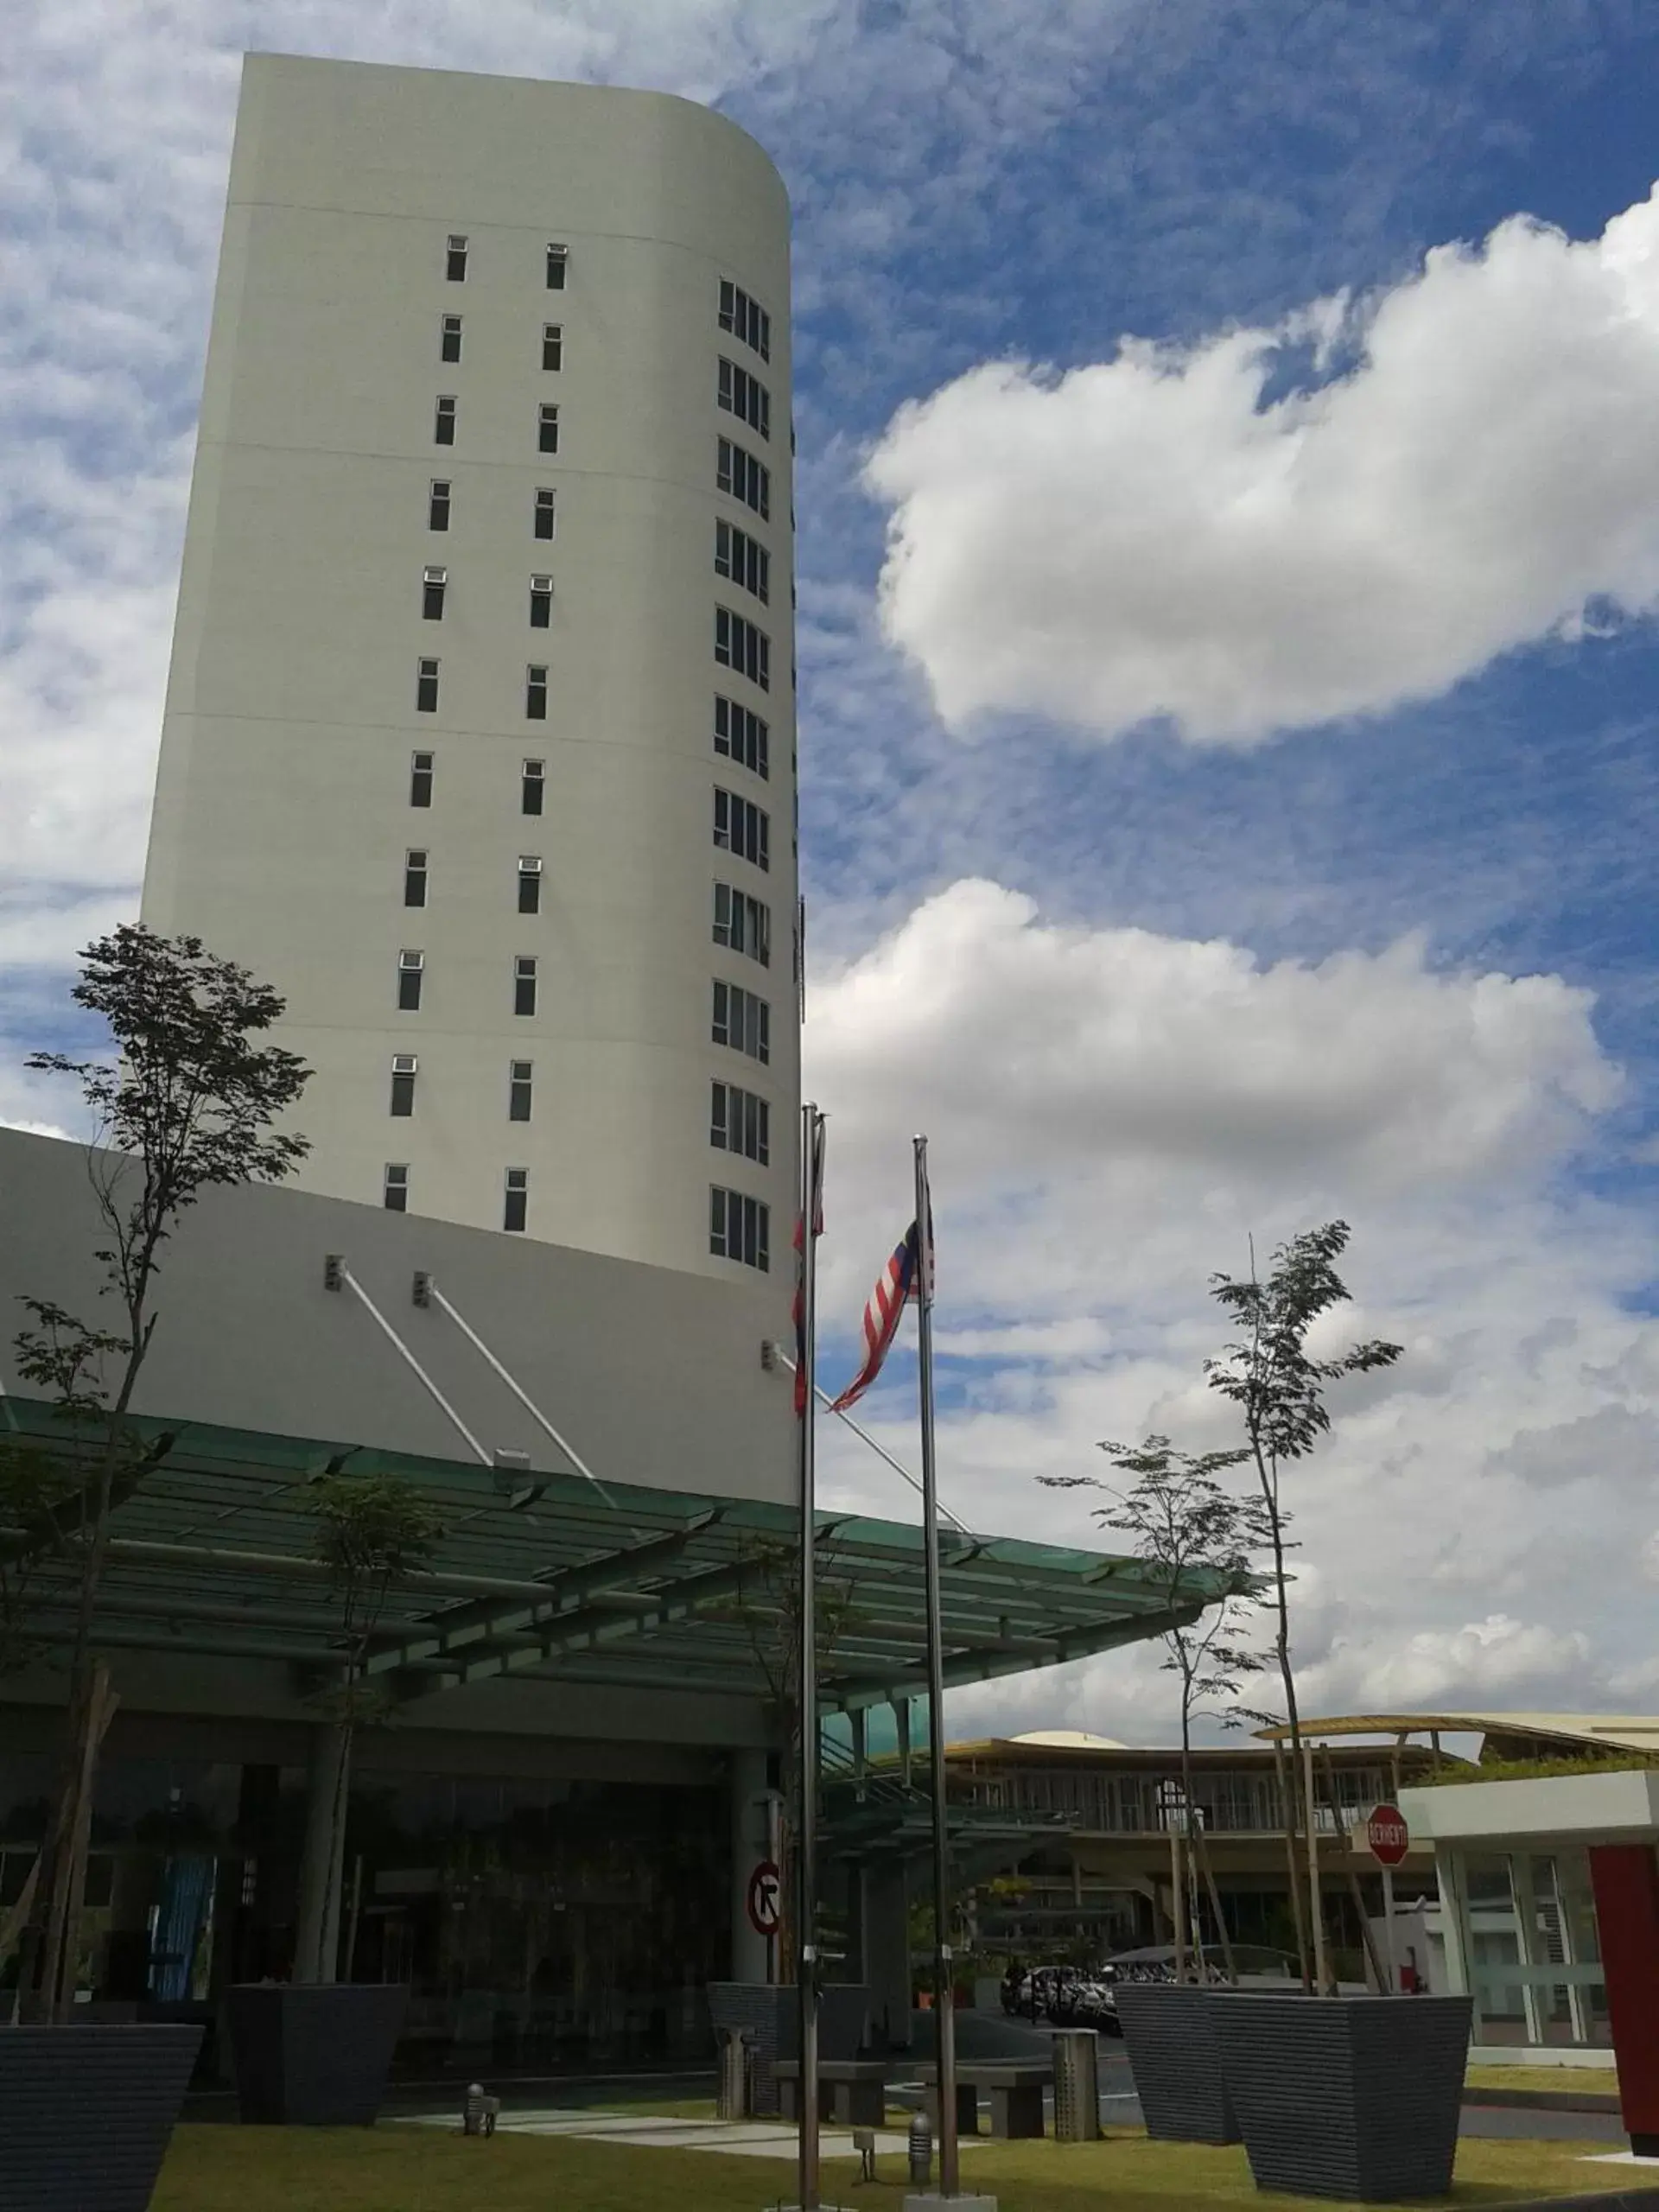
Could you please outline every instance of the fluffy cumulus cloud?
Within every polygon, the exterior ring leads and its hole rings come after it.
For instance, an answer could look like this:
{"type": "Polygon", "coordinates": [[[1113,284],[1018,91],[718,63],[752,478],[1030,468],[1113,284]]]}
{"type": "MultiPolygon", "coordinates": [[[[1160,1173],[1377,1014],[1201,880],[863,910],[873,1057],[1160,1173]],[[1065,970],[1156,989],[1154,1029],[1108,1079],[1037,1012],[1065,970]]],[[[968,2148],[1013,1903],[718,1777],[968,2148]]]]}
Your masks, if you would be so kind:
{"type": "Polygon", "coordinates": [[[1414,276],[1370,298],[1325,300],[1275,328],[1232,328],[1183,351],[1128,340],[1112,360],[1057,376],[1018,360],[984,364],[898,414],[871,458],[868,481],[893,511],[882,594],[888,633],[925,671],[941,715],[956,725],[988,710],[1033,710],[1109,738],[1160,717],[1195,743],[1249,745],[1280,729],[1382,711],[1440,694],[1514,647],[1653,610],[1659,599],[1659,190],[1583,243],[1521,218],[1501,225],[1479,249],[1438,248],[1414,276]],[[1306,374],[1285,385],[1287,349],[1300,351],[1306,374]]]}
{"type": "MultiPolygon", "coordinates": [[[[1650,1266],[1641,1224],[1573,1194],[1561,1172],[1621,1095],[1621,1075],[1597,1041],[1589,996],[1557,978],[1436,969],[1421,944],[1268,966],[1236,945],[1048,922],[1020,895],[975,880],[944,891],[813,990],[808,1080],[830,1115],[822,1299],[828,1365],[852,1359],[849,1332],[880,1258],[908,1218],[909,1132],[929,1131],[940,1252],[941,1485],[972,1526],[1109,1548],[1086,1492],[1042,1490],[1039,1475],[1104,1473],[1097,1440],[1163,1429],[1195,1450],[1233,1441],[1230,1411],[1203,1382],[1202,1363],[1224,1334],[1207,1279],[1310,1223],[1342,1212],[1356,1225],[1347,1276],[1357,1302],[1328,1318],[1324,1350],[1376,1332],[1406,1345],[1399,1367],[1338,1388],[1333,1436],[1289,1486],[1298,1541],[1295,1643],[1310,1695],[1329,1709],[1378,1702],[1592,1704],[1646,1656],[1652,1517],[1640,1471],[1659,1423],[1659,1325],[1631,1303],[1650,1266]]],[[[1145,1741],[1169,1726],[1172,1693],[1154,1649],[963,1694],[953,1726],[1077,1725],[1145,1741]]],[[[829,1493],[873,1512],[913,1510],[893,1472],[831,1422],[823,1440],[829,1493]]],[[[868,1405],[868,1421],[888,1449],[913,1461],[912,1370],[904,1368],[868,1405]]]]}

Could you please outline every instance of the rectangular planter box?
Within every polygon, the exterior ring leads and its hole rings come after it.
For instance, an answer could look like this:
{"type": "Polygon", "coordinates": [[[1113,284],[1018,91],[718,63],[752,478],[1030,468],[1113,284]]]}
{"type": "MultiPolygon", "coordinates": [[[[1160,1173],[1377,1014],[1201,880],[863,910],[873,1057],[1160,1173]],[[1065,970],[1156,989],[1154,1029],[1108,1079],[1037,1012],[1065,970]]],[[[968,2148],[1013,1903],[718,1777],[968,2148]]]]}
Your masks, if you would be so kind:
{"type": "Polygon", "coordinates": [[[1260,2189],[1357,2201],[1389,2201],[1446,2194],[1451,2188],[1471,2014],[1470,1997],[1306,1996],[1217,1991],[1208,1993],[1213,2029],[1256,2184],[1260,2189]]]}
{"type": "Polygon", "coordinates": [[[410,1993],[404,1985],[345,1984],[318,1986],[260,1984],[232,1986],[226,1993],[226,2009],[241,2119],[245,2124],[372,2126],[377,2119],[410,1993]]]}
{"type": "Polygon", "coordinates": [[[8,2212],[146,2212],[204,2032],[200,2026],[70,2024],[60,2026],[0,2026],[0,2202],[8,2212]]]}
{"type": "Polygon", "coordinates": [[[1238,2120],[1224,2078],[1211,2011],[1211,1988],[1195,1985],[1122,1983],[1115,1989],[1118,2018],[1147,2133],[1153,2139],[1227,2145],[1242,2139],[1238,2120]]]}

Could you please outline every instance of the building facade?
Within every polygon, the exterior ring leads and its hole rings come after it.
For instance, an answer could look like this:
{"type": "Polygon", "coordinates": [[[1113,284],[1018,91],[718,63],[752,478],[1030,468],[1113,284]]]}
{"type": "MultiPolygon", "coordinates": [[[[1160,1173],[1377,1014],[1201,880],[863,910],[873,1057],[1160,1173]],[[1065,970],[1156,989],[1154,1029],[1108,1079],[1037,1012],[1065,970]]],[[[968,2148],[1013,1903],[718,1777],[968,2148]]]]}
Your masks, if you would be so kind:
{"type": "Polygon", "coordinates": [[[303,1188],[708,1276],[779,1268],[793,1187],[798,1074],[788,205],[763,149],[721,116],[672,97],[608,88],[253,54],[246,60],[207,361],[143,904],[146,922],[241,960],[288,1001],[279,1039],[310,1063],[303,1188]]]}

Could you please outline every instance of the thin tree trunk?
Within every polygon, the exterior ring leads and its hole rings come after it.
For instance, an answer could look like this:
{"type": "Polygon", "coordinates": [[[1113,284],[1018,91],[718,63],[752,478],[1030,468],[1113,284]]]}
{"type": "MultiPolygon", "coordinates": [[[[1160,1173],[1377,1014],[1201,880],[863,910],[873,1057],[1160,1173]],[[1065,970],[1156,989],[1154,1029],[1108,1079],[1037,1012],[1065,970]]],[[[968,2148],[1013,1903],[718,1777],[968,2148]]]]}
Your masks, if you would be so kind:
{"type": "Polygon", "coordinates": [[[1289,1891],[1300,1971],[1305,1993],[1311,1993],[1312,1984],[1302,1889],[1302,1875],[1296,1840],[1298,1820],[1297,1802],[1300,1793],[1288,1787],[1286,1757],[1282,1741],[1275,1737],[1274,1743],[1275,1779],[1286,1848],[1289,1891]]]}
{"type": "Polygon", "coordinates": [[[1200,1868],[1216,1921],[1227,1980],[1230,1987],[1238,1987],[1236,1962],[1230,1932],[1213,1868],[1205,1830],[1201,1825],[1198,1831],[1198,1853],[1200,1868]]]}
{"type": "Polygon", "coordinates": [[[79,1935],[85,1901],[86,1876],[94,1802],[96,1770],[103,1740],[118,1700],[111,1688],[108,1667],[99,1661],[92,1674],[75,1819],[67,1859],[67,1909],[53,2015],[60,2020],[70,2012],[75,2001],[79,1961],[79,1935]]]}

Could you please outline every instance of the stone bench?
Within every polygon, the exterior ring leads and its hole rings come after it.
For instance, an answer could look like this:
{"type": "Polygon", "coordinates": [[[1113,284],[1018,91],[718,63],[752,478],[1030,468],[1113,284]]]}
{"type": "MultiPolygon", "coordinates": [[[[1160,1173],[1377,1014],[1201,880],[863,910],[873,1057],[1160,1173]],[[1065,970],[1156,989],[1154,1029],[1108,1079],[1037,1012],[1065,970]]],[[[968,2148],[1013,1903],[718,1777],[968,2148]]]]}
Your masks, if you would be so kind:
{"type": "MultiPolygon", "coordinates": [[[[886,2085],[893,2068],[885,2060],[820,2060],[818,2064],[820,2120],[843,2126],[882,2126],[886,2121],[886,2085]]],[[[779,2087],[781,2116],[792,2120],[799,2116],[799,2062],[777,2062],[772,2071],[779,2087]]]]}
{"type": "MultiPolygon", "coordinates": [[[[991,2135],[1004,2139],[1041,2138],[1045,2132],[1044,2092],[1054,2081],[1052,2062],[966,2062],[957,2063],[957,2135],[973,2135],[978,2133],[978,2093],[982,2089],[989,2093],[991,2107],[991,2135]]],[[[939,2120],[937,2065],[928,2064],[918,2069],[926,2088],[927,2110],[937,2134],[939,2120]]]]}

